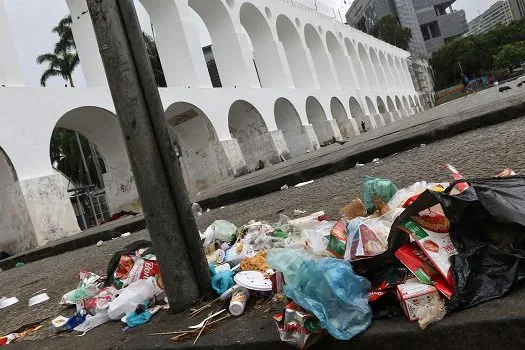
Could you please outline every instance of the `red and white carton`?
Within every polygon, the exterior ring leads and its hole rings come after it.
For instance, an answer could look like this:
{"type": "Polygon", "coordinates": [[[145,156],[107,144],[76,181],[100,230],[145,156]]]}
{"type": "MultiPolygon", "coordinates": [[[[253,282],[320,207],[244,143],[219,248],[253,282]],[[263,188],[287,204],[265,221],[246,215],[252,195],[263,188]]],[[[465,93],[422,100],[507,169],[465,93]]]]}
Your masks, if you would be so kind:
{"type": "Polygon", "coordinates": [[[396,286],[397,295],[405,314],[410,321],[414,321],[418,320],[416,315],[418,310],[421,308],[426,308],[436,303],[440,296],[439,292],[435,287],[421,283],[415,278],[413,278],[402,284],[396,286]]]}

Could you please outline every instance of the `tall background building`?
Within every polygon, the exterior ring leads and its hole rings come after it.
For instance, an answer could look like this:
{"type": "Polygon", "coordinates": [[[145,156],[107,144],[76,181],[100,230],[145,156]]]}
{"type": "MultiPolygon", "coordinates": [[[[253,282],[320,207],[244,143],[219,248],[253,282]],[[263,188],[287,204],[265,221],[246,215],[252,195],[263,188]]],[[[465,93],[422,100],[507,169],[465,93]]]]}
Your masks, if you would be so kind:
{"type": "Polygon", "coordinates": [[[504,25],[519,19],[525,15],[524,11],[525,9],[525,0],[503,0],[495,3],[488,9],[480,15],[468,23],[469,30],[467,35],[478,35],[489,31],[495,28],[499,25],[504,25]]]}
{"type": "Polygon", "coordinates": [[[376,33],[379,21],[383,16],[391,15],[397,18],[401,26],[410,28],[413,36],[409,50],[414,55],[428,57],[447,42],[462,35],[468,31],[466,16],[464,10],[454,10],[452,6],[456,0],[355,0],[346,15],[348,24],[367,33],[372,34],[376,33]]]}

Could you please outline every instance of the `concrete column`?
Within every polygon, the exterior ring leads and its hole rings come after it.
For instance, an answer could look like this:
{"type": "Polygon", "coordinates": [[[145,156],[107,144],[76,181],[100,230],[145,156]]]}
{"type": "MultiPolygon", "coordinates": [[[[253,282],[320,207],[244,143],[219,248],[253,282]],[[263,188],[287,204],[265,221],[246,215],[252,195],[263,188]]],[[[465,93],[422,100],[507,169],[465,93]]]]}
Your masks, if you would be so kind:
{"type": "Polygon", "coordinates": [[[248,169],[241,150],[239,144],[236,139],[230,139],[219,142],[224,150],[226,156],[230,166],[232,170],[233,177],[236,177],[244,175],[248,173],[248,169]]]}
{"type": "Polygon", "coordinates": [[[403,119],[409,117],[409,116],[408,112],[404,109],[403,109],[399,111],[400,113],[401,118],[403,119]]]}
{"type": "Polygon", "coordinates": [[[279,57],[283,68],[284,73],[288,88],[294,88],[295,86],[292,73],[290,67],[283,44],[279,41],[276,41],[275,44],[277,48],[279,57]]]}
{"type": "Polygon", "coordinates": [[[355,119],[353,118],[349,118],[351,119],[341,120],[336,120],[337,123],[341,133],[343,136],[350,137],[355,136],[360,134],[359,128],[355,119]]]}
{"type": "Polygon", "coordinates": [[[37,241],[32,221],[27,208],[26,201],[22,192],[19,182],[15,182],[0,190],[0,246],[0,250],[13,255],[29,250],[37,246],[37,241]]]}
{"type": "Polygon", "coordinates": [[[251,138],[249,142],[238,142],[243,155],[248,171],[251,172],[259,168],[261,161],[266,168],[267,166],[280,163],[283,159],[286,160],[290,159],[290,154],[287,147],[286,142],[282,133],[279,129],[273,131],[267,132],[255,137],[251,138]]]}
{"type": "Polygon", "coordinates": [[[308,47],[303,43],[302,46],[302,51],[303,49],[306,56],[308,65],[308,66],[314,82],[314,86],[316,89],[320,89],[321,87],[319,78],[317,74],[317,72],[313,58],[310,51],[308,47]]]}
{"type": "Polygon", "coordinates": [[[90,15],[87,11],[87,7],[86,0],[66,0],[72,19],[72,29],[75,40],[76,48],[79,56],[87,87],[103,87],[108,85],[107,81],[94,30],[90,15]]]}
{"type": "Polygon", "coordinates": [[[147,0],[140,0],[150,16],[155,29],[155,39],[168,87],[211,87],[211,83],[200,43],[199,33],[195,24],[189,17],[187,6],[177,6],[174,0],[169,1],[147,0]]]}
{"type": "Polygon", "coordinates": [[[0,86],[25,86],[23,77],[19,63],[7,15],[4,5],[4,0],[0,0],[0,75],[0,86]]]}
{"type": "Polygon", "coordinates": [[[384,121],[386,125],[389,125],[395,123],[396,120],[395,120],[393,112],[387,112],[382,114],[383,118],[384,121]]]}
{"type": "Polygon", "coordinates": [[[377,126],[377,128],[379,128],[385,126],[386,126],[386,122],[383,114],[376,114],[371,117],[372,118],[374,119],[377,126]]]}
{"type": "Polygon", "coordinates": [[[108,207],[110,214],[117,213],[121,211],[127,211],[142,212],[140,200],[131,168],[130,164],[126,163],[115,169],[110,169],[103,175],[103,179],[106,192],[108,207]]]}
{"type": "Polygon", "coordinates": [[[327,145],[332,143],[335,137],[335,141],[340,141],[343,139],[340,131],[336,121],[334,120],[327,120],[320,122],[312,123],[313,128],[321,145],[327,145]]]}
{"type": "Polygon", "coordinates": [[[291,158],[316,150],[320,148],[319,142],[312,125],[302,125],[296,127],[290,128],[286,130],[282,130],[282,133],[287,145],[291,158]]]}
{"type": "Polygon", "coordinates": [[[243,34],[235,32],[227,35],[223,35],[215,39],[212,46],[222,83],[223,87],[237,87],[252,88],[260,86],[252,56],[249,49],[247,34],[243,34]],[[239,47],[241,50],[241,55],[232,54],[239,52],[239,47]]]}
{"type": "Polygon", "coordinates": [[[52,241],[67,237],[80,231],[73,207],[67,192],[68,182],[66,178],[60,174],[58,173],[52,175],[24,180],[20,181],[21,192],[24,196],[29,216],[33,225],[37,243],[40,247],[52,241]]]}
{"type": "Polygon", "coordinates": [[[402,117],[401,112],[396,110],[391,112],[393,117],[395,121],[397,121],[401,119],[402,119],[402,117]]]}
{"type": "Polygon", "coordinates": [[[366,115],[364,118],[367,125],[367,130],[372,129],[376,129],[381,126],[383,125],[379,124],[378,123],[374,115],[366,115]],[[367,120],[368,122],[367,124],[366,122],[367,120]]]}

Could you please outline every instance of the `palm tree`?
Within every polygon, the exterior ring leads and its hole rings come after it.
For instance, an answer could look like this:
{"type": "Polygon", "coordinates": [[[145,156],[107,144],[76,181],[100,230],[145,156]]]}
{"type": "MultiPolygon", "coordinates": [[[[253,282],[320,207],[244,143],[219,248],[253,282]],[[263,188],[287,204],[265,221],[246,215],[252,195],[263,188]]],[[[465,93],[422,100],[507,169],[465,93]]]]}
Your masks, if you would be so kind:
{"type": "Polygon", "coordinates": [[[72,24],[72,20],[71,16],[67,16],[60,20],[59,23],[52,30],[53,33],[57,34],[60,38],[59,42],[55,45],[55,53],[59,52],[64,51],[76,50],[76,47],[72,30],[71,26],[72,24]]]}
{"type": "Polygon", "coordinates": [[[68,81],[71,87],[74,87],[72,75],[75,69],[79,64],[79,55],[75,52],[70,52],[66,50],[61,50],[56,52],[39,55],[36,60],[38,64],[48,63],[48,68],[42,75],[40,81],[41,86],[45,87],[47,81],[50,77],[59,76],[68,81]]]}

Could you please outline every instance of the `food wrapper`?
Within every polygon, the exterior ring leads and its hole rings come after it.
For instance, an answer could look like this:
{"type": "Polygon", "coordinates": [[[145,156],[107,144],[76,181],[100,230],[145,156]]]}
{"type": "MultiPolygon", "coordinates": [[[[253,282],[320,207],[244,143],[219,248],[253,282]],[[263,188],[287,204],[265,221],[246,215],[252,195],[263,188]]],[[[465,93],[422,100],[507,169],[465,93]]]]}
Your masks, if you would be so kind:
{"type": "Polygon", "coordinates": [[[273,316],[276,321],[281,340],[300,349],[305,349],[319,340],[325,333],[321,327],[318,319],[313,315],[308,313],[295,303],[291,302],[284,307],[284,312],[273,316]]]}
{"type": "Polygon", "coordinates": [[[390,211],[381,217],[369,219],[363,222],[360,218],[354,219],[347,224],[348,236],[352,238],[345,252],[344,260],[354,261],[373,257],[383,253],[388,249],[388,238],[392,224],[395,220],[404,210],[399,208],[390,211]]]}
{"type": "Polygon", "coordinates": [[[395,254],[395,256],[417,277],[420,282],[425,284],[434,285],[446,298],[450,299],[454,292],[452,286],[447,281],[435,268],[431,260],[426,256],[415,242],[412,242],[401,247],[395,254]]]}
{"type": "Polygon", "coordinates": [[[447,281],[451,285],[453,284],[451,274],[449,274],[451,264],[449,258],[458,253],[452,242],[449,233],[449,229],[450,225],[448,220],[443,213],[429,210],[425,210],[414,216],[405,220],[400,224],[399,228],[409,234],[415,241],[422,251],[432,262],[435,267],[447,281]]]}
{"type": "Polygon", "coordinates": [[[367,215],[367,211],[365,206],[363,202],[360,198],[356,198],[350,202],[340,209],[340,214],[346,218],[346,219],[351,220],[358,217],[364,217],[367,215]]]}
{"type": "MultiPolygon", "coordinates": [[[[455,181],[463,180],[464,178],[462,174],[451,165],[450,164],[446,164],[445,167],[447,169],[453,174],[453,177],[455,181]]],[[[470,187],[467,182],[462,182],[464,183],[460,183],[455,186],[459,191],[459,192],[463,192],[465,190],[470,187]]]]}
{"type": "Polygon", "coordinates": [[[347,226],[344,220],[339,220],[333,227],[330,232],[330,238],[328,243],[327,250],[329,252],[338,258],[343,258],[344,256],[347,243],[347,226]]]}
{"type": "Polygon", "coordinates": [[[77,312],[81,310],[86,310],[90,315],[95,315],[97,309],[104,309],[108,307],[109,302],[113,301],[117,292],[116,288],[112,287],[108,287],[100,290],[98,294],[90,298],[86,298],[81,300],[76,303],[77,312]]]}
{"type": "Polygon", "coordinates": [[[82,269],[79,273],[79,277],[80,281],[77,288],[63,295],[60,302],[61,305],[75,305],[77,301],[96,295],[98,292],[98,285],[101,281],[101,277],[94,273],[82,269]]]}
{"type": "Polygon", "coordinates": [[[409,280],[405,283],[397,286],[397,295],[404,313],[410,321],[414,321],[418,320],[417,314],[421,314],[422,309],[430,308],[441,301],[439,293],[435,287],[425,284],[420,283],[416,278],[409,280]]]}
{"type": "Polygon", "coordinates": [[[135,255],[123,254],[120,259],[116,270],[114,274],[113,284],[117,289],[121,289],[136,281],[142,279],[146,279],[150,277],[155,277],[158,285],[162,290],[164,287],[160,273],[160,268],[155,255],[151,254],[146,254],[145,248],[137,251],[135,255]]]}

